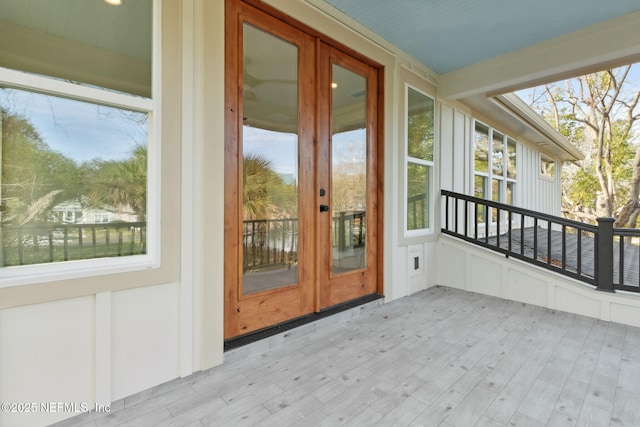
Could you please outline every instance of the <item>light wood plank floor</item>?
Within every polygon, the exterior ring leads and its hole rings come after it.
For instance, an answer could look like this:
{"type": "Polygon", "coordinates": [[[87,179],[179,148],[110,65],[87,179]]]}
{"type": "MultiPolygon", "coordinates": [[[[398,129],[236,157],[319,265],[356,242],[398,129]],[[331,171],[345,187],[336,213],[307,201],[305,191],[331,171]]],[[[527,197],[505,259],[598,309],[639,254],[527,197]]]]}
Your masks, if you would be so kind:
{"type": "Polygon", "coordinates": [[[640,329],[446,288],[433,288],[381,306],[358,311],[360,315],[346,314],[338,321],[309,326],[227,353],[225,365],[171,382],[114,403],[110,414],[85,414],[64,422],[59,426],[316,426],[613,426],[640,427],[640,329]]]}

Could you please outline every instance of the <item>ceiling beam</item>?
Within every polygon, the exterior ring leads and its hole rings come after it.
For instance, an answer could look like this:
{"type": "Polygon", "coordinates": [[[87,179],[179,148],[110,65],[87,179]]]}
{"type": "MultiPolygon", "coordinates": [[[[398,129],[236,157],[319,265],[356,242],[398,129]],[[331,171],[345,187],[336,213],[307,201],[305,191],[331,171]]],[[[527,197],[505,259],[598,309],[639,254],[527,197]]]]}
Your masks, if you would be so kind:
{"type": "Polygon", "coordinates": [[[439,81],[439,96],[450,100],[483,94],[490,96],[509,92],[605,69],[640,61],[640,10],[581,30],[558,37],[454,71],[441,75],[439,81]]]}

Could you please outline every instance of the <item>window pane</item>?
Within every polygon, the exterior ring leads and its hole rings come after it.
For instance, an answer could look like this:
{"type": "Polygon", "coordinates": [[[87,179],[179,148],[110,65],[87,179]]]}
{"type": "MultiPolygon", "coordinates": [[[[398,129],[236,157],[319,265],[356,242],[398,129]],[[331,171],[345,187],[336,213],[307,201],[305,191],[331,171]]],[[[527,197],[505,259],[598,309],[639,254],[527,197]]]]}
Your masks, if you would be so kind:
{"type": "Polygon", "coordinates": [[[408,88],[408,119],[407,123],[408,152],[408,156],[429,161],[433,161],[434,121],[434,100],[422,94],[411,88],[408,88]]]}
{"type": "Polygon", "coordinates": [[[488,161],[489,139],[488,135],[489,131],[488,127],[485,126],[478,122],[477,121],[475,126],[474,141],[475,170],[475,171],[488,173],[489,169],[488,161]]]}
{"type": "Polygon", "coordinates": [[[332,224],[332,274],[335,275],[367,267],[366,246],[367,196],[367,130],[366,126],[367,114],[367,81],[365,77],[333,63],[332,70],[332,79],[337,85],[332,92],[332,107],[331,112],[332,134],[331,192],[332,224]]]}
{"type": "Polygon", "coordinates": [[[507,164],[507,177],[511,179],[516,179],[517,160],[516,157],[516,141],[508,137],[507,148],[508,153],[507,164]]]}
{"type": "Polygon", "coordinates": [[[408,168],[407,191],[407,230],[425,229],[429,227],[428,208],[429,172],[429,166],[422,165],[409,162],[407,166],[408,168]]]}
{"type": "Polygon", "coordinates": [[[514,203],[515,195],[515,182],[508,182],[507,185],[507,190],[506,199],[505,203],[511,205],[515,204],[514,203]]]}
{"type": "Polygon", "coordinates": [[[298,283],[298,142],[298,48],[286,41],[245,23],[243,30],[243,109],[244,126],[242,132],[243,162],[243,292],[246,294],[298,283]]]}
{"type": "Polygon", "coordinates": [[[548,158],[541,156],[541,174],[553,178],[555,175],[555,162],[552,160],[548,158]]]}
{"type": "Polygon", "coordinates": [[[13,42],[0,44],[0,67],[14,69],[82,83],[146,97],[151,97],[152,17],[152,0],[124,1],[120,6],[113,6],[98,0],[32,0],[28,1],[2,1],[2,19],[3,30],[10,34],[13,42]]]}
{"type": "MultiPolygon", "coordinates": [[[[474,180],[474,197],[482,199],[486,199],[487,193],[487,186],[488,178],[484,176],[475,175],[474,180]]],[[[485,216],[484,212],[485,208],[484,206],[478,206],[478,216],[477,220],[480,222],[484,221],[485,216]]]]}
{"type": "Polygon", "coordinates": [[[2,255],[0,261],[3,266],[44,263],[80,259],[143,254],[146,250],[147,181],[147,141],[148,115],[144,113],[108,107],[10,88],[0,88],[0,110],[2,131],[1,146],[1,193],[2,255]]]}
{"type": "Polygon", "coordinates": [[[493,131],[492,142],[492,171],[493,175],[504,176],[504,136],[496,131],[493,131]]]}

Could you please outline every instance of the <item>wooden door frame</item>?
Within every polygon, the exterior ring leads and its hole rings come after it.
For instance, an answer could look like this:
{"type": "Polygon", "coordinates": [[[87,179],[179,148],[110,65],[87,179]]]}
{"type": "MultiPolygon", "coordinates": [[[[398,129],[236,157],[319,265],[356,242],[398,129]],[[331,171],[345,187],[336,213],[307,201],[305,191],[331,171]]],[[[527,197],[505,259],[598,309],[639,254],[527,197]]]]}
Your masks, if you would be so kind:
{"type": "MultiPolygon", "coordinates": [[[[376,155],[377,207],[377,223],[375,236],[377,247],[376,261],[377,265],[376,293],[383,294],[383,170],[384,146],[383,142],[384,104],[384,67],[342,44],[331,39],[294,19],[280,11],[257,0],[225,0],[225,158],[224,227],[224,303],[225,307],[224,324],[224,335],[226,339],[242,335],[239,318],[234,312],[240,310],[236,303],[240,298],[237,284],[242,278],[242,270],[240,266],[242,245],[239,237],[241,233],[242,191],[242,171],[238,164],[241,148],[239,142],[242,119],[240,112],[243,88],[238,77],[241,72],[238,56],[242,49],[239,33],[241,22],[240,16],[241,8],[251,8],[279,21],[316,39],[316,57],[319,53],[319,44],[322,42],[375,68],[377,75],[377,151],[376,155]]],[[[316,264],[310,273],[314,276],[315,293],[311,310],[316,312],[320,310],[319,282],[316,264]]],[[[317,201],[319,187],[313,183],[313,199],[317,201]]],[[[318,203],[311,203],[313,214],[317,215],[318,203]]],[[[308,239],[308,245],[317,245],[315,238],[316,232],[313,238],[308,239]]],[[[314,73],[314,80],[317,79],[318,68],[317,57],[314,73]]],[[[316,167],[303,164],[310,159],[301,159],[301,167],[316,167]]],[[[303,99],[307,103],[315,103],[315,99],[303,99]]],[[[301,127],[309,128],[309,124],[301,123],[301,127]]],[[[312,126],[314,136],[318,131],[312,126]]]]}

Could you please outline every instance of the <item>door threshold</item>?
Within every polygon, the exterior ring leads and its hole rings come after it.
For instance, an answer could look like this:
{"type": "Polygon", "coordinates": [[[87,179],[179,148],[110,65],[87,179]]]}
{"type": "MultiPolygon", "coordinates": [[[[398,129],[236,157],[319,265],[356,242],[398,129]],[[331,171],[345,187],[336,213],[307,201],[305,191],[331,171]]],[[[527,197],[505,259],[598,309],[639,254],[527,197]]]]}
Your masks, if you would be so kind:
{"type": "Polygon", "coordinates": [[[273,326],[225,340],[224,347],[224,352],[234,349],[268,338],[287,331],[337,314],[366,304],[383,298],[383,295],[375,293],[352,300],[324,309],[317,313],[313,313],[287,321],[278,324],[273,326]]]}

